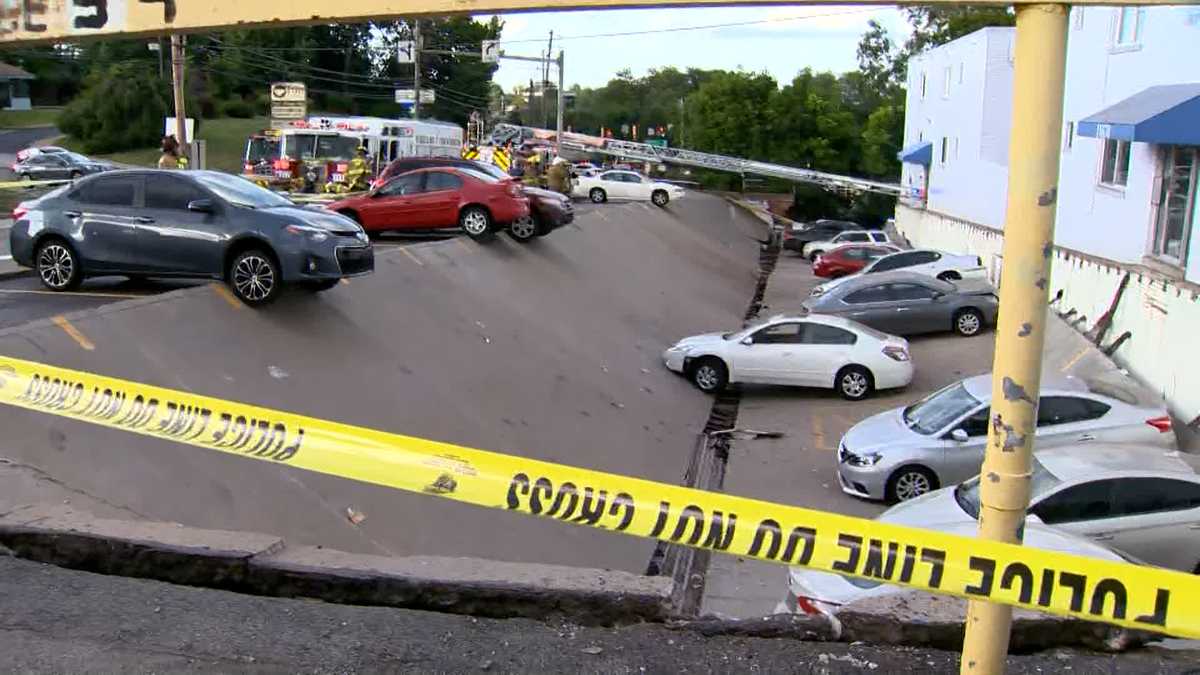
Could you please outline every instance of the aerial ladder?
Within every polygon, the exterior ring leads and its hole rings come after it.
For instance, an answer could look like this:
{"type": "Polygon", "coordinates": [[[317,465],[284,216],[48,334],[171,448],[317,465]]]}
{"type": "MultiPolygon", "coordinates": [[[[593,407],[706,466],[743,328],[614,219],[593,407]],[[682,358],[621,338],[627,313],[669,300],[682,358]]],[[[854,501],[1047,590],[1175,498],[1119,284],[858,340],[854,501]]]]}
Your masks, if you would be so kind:
{"type": "Polygon", "coordinates": [[[512,142],[515,146],[532,139],[558,145],[563,149],[579,152],[603,154],[627,160],[667,164],[729,172],[743,175],[755,175],[817,185],[832,191],[870,192],[899,196],[904,192],[900,185],[782,165],[696,151],[568,132],[558,139],[554,130],[536,128],[501,123],[493,129],[492,140],[497,146],[512,142]]]}

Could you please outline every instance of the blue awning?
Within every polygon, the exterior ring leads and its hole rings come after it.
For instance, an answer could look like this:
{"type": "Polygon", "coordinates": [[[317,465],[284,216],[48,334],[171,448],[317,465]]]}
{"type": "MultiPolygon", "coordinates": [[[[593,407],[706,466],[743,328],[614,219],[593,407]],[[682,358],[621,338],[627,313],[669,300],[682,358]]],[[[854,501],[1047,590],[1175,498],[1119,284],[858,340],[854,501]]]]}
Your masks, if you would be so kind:
{"type": "Polygon", "coordinates": [[[1200,82],[1150,87],[1078,122],[1077,133],[1082,136],[1159,144],[1200,145],[1200,82]]]}
{"type": "Polygon", "coordinates": [[[900,162],[918,164],[929,166],[932,160],[932,142],[919,142],[908,146],[903,149],[896,155],[900,162]]]}

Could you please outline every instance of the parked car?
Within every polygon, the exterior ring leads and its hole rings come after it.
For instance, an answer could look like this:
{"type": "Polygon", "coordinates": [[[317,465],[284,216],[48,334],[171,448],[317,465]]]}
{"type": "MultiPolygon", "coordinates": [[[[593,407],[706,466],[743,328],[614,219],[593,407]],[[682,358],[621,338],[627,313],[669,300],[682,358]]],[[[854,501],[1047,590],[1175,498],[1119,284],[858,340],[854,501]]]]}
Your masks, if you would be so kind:
{"type": "Polygon", "coordinates": [[[663,357],[666,368],[689,377],[702,391],[717,392],[730,383],[780,384],[834,389],[847,400],[862,400],[875,390],[904,387],[912,380],[913,369],[906,340],[838,317],[815,315],[800,317],[779,315],[738,331],[700,335],[683,339],[665,351],[663,357]]]}
{"type": "MultiPolygon", "coordinates": [[[[904,587],[872,579],[846,576],[807,567],[791,566],[789,572],[788,588],[784,599],[776,609],[776,613],[792,613],[835,617],[842,607],[858,600],[902,593],[911,591],[904,587]]],[[[1023,543],[1027,547],[1117,562],[1144,564],[1128,554],[1078,536],[1050,527],[1032,524],[1025,528],[1023,543]]],[[[921,526],[943,533],[967,537],[977,537],[978,524],[973,523],[935,523],[921,526]]]]}
{"type": "Polygon", "coordinates": [[[850,221],[831,219],[819,219],[810,223],[794,223],[791,227],[784,230],[782,244],[783,249],[800,253],[806,243],[815,241],[831,239],[842,232],[869,229],[850,221]]]}
{"type": "MultiPolygon", "coordinates": [[[[1179,453],[1156,446],[1086,443],[1038,451],[1033,458],[1028,521],[1055,527],[1119,549],[1149,563],[1189,573],[1200,573],[1200,539],[1192,533],[1200,529],[1200,475],[1179,453]]],[[[976,523],[980,511],[979,476],[952,487],[947,487],[897,505],[877,517],[881,522],[926,527],[934,523],[976,523]]]]}
{"type": "MultiPolygon", "coordinates": [[[[956,255],[928,249],[904,251],[880,258],[869,264],[860,273],[864,275],[895,271],[903,271],[921,274],[945,281],[955,281],[971,278],[982,278],[987,276],[980,257],[968,255],[956,255]]],[[[812,295],[819,295],[830,290],[851,277],[845,277],[820,284],[812,290],[812,295]]]]}
{"type": "Polygon", "coordinates": [[[83,176],[111,170],[112,165],[96,161],[74,152],[64,151],[62,152],[41,152],[27,156],[24,160],[19,160],[11,166],[11,170],[18,176],[28,181],[37,180],[74,180],[83,176]]]}
{"type": "Polygon", "coordinates": [[[883,331],[899,335],[952,331],[967,337],[977,335],[987,327],[994,325],[998,310],[998,298],[993,287],[985,280],[971,280],[956,282],[943,282],[924,275],[905,272],[893,272],[884,274],[860,276],[821,295],[807,298],[802,304],[803,309],[812,313],[842,316],[883,331]]]}
{"type": "MultiPolygon", "coordinates": [[[[574,205],[568,197],[554,191],[522,185],[522,190],[530,203],[530,214],[513,222],[509,227],[509,234],[519,241],[526,242],[536,236],[544,236],[556,229],[574,221],[574,205]]],[[[456,158],[403,158],[392,161],[372,184],[372,189],[378,188],[399,174],[418,169],[440,167],[457,167],[477,170],[493,176],[499,180],[514,180],[511,176],[492,164],[456,158]]]]}
{"type": "Polygon", "coordinates": [[[20,150],[16,154],[16,158],[18,162],[41,153],[60,153],[71,152],[64,147],[46,145],[48,146],[33,146],[20,150]]]}
{"type": "MultiPolygon", "coordinates": [[[[842,438],[837,451],[838,478],[843,492],[864,498],[897,502],[919,497],[942,486],[953,485],[978,473],[983,459],[991,417],[992,377],[988,374],[968,378],[948,386],[915,403],[871,416],[851,427],[842,438]]],[[[1036,421],[1036,447],[1044,449],[1064,445],[1103,442],[1139,444],[1169,450],[1176,449],[1176,439],[1165,404],[1138,395],[1133,389],[1101,379],[1085,380],[1073,377],[1043,377],[1036,421]]]]}
{"type": "Polygon", "coordinates": [[[287,284],[319,292],[333,287],[340,279],[370,273],[374,266],[373,250],[365,232],[351,220],[332,213],[303,208],[240,177],[212,171],[174,171],[138,170],[109,172],[85,178],[50,193],[16,211],[9,239],[16,263],[35,269],[43,284],[52,291],[73,290],[88,276],[114,275],[224,279],[238,298],[250,305],[262,305],[275,299],[287,284]]]}
{"type": "Polygon", "coordinates": [[[573,196],[589,198],[594,203],[602,203],[610,200],[619,200],[650,201],[657,206],[664,207],[671,201],[683,198],[685,192],[683,188],[666,183],[655,181],[632,171],[610,170],[595,176],[580,176],[574,181],[573,196]]]}
{"type": "Polygon", "coordinates": [[[898,247],[891,245],[859,244],[848,244],[839,246],[820,255],[813,262],[813,271],[816,276],[830,278],[838,278],[861,271],[865,266],[880,258],[901,251],[898,247]]]}
{"type": "Polygon", "coordinates": [[[828,239],[810,241],[801,248],[801,255],[812,261],[825,252],[845,244],[856,243],[890,244],[890,239],[886,232],[879,230],[868,231],[863,229],[856,231],[843,231],[828,239]]]}
{"type": "Polygon", "coordinates": [[[490,237],[498,230],[530,214],[529,202],[520,185],[511,180],[499,178],[473,168],[442,167],[416,170],[397,176],[382,186],[366,193],[327,204],[324,208],[343,215],[362,225],[368,232],[461,230],[474,239],[478,240],[490,237]]]}

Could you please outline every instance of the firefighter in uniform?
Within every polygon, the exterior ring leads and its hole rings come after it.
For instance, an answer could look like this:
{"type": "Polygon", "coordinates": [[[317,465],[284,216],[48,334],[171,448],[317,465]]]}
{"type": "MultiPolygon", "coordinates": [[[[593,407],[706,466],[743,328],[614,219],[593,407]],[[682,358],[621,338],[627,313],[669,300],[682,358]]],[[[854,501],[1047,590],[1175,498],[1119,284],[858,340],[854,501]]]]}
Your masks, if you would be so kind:
{"type": "Polygon", "coordinates": [[[326,192],[342,193],[366,190],[369,186],[368,182],[369,166],[366,160],[366,149],[360,146],[357,150],[354,158],[350,161],[342,183],[338,184],[331,181],[326,185],[326,192]]]}
{"type": "Polygon", "coordinates": [[[567,161],[561,157],[556,157],[547,172],[546,176],[548,189],[565,195],[569,195],[571,191],[571,181],[570,170],[567,161]]]}

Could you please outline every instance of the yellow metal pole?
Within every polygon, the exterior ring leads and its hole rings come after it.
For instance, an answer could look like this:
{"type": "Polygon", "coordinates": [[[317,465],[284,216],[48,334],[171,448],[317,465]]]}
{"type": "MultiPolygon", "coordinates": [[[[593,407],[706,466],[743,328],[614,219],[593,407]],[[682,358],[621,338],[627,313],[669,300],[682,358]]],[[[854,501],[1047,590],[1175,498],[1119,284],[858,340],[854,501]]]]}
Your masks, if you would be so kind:
{"type": "MultiPolygon", "coordinates": [[[[999,316],[993,372],[991,422],[985,459],[981,472],[980,538],[1016,543],[1021,540],[1030,491],[1029,481],[1041,370],[1060,148],[1068,8],[1063,4],[1019,5],[1016,10],[1016,38],[1008,187],[999,316]]],[[[968,612],[960,672],[973,675],[1003,673],[1011,624],[1011,607],[972,600],[968,612]]]]}

